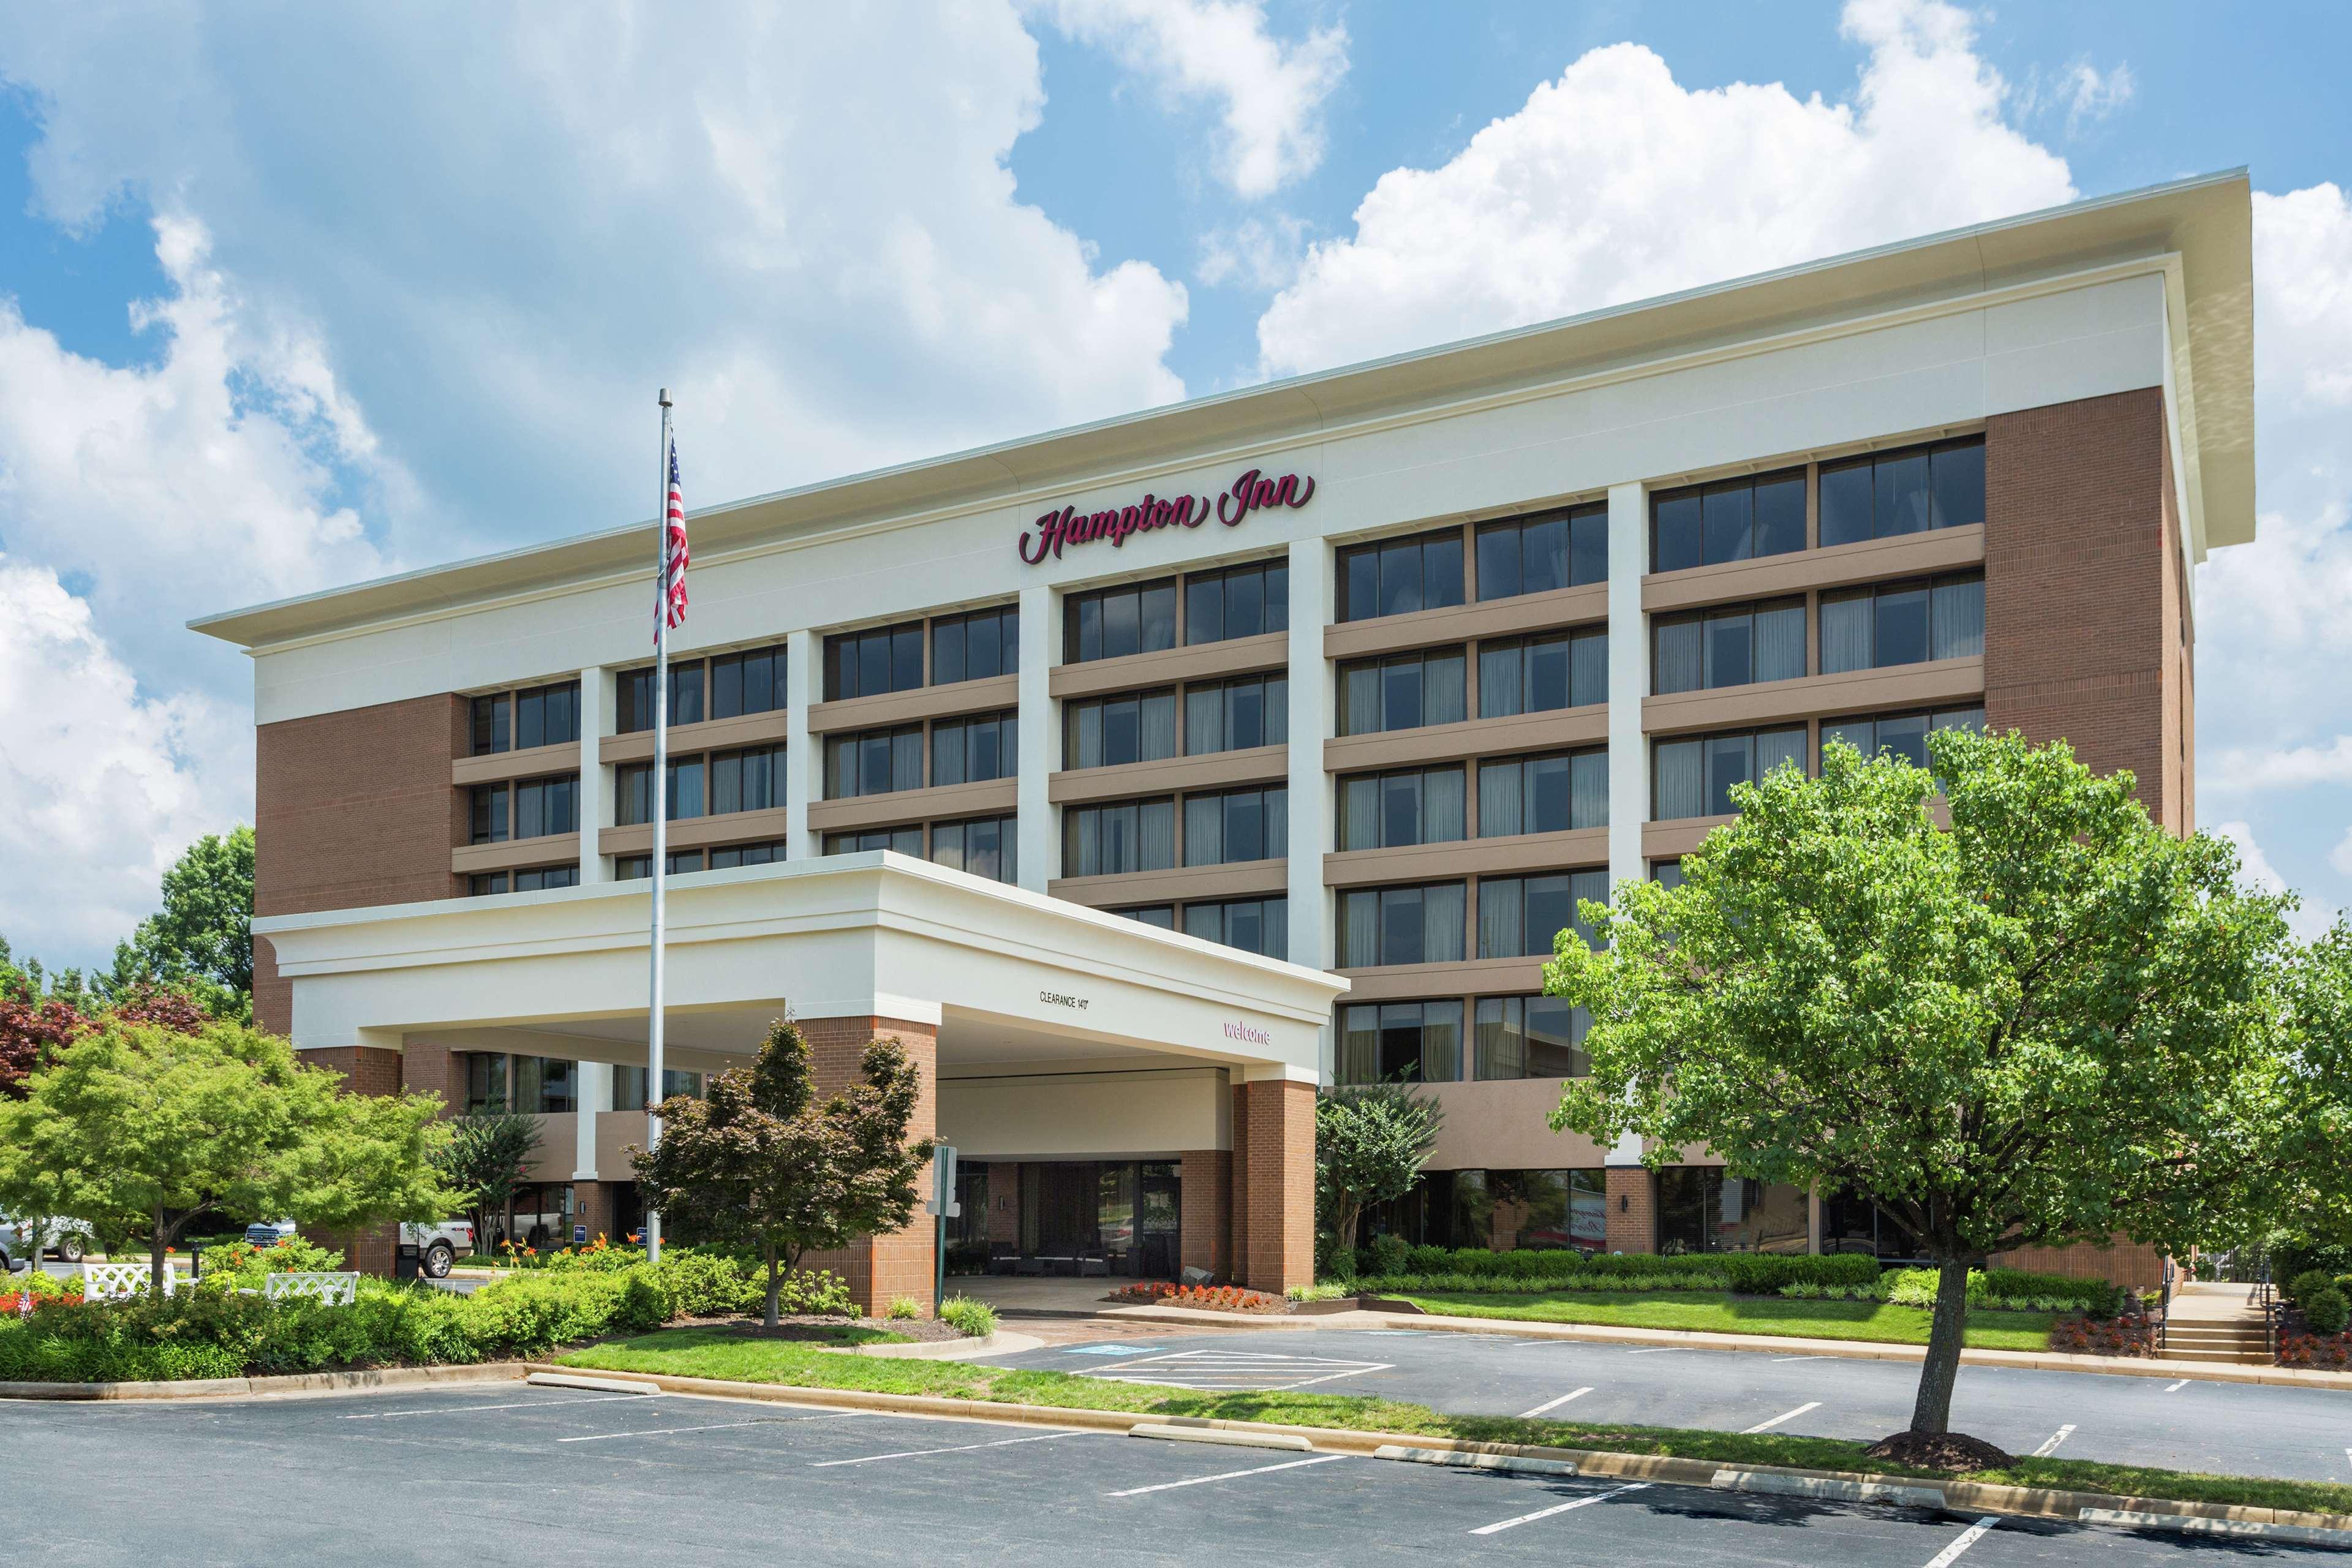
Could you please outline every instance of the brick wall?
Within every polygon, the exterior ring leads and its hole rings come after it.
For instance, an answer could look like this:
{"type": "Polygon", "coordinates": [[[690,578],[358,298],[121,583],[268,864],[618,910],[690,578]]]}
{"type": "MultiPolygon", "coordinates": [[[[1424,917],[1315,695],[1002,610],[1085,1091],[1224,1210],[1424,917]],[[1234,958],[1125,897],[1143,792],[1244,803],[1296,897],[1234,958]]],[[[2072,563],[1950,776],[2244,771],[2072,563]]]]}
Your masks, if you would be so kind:
{"type": "MultiPolygon", "coordinates": [[[[353,1092],[375,1095],[396,1095],[403,1087],[403,1059],[401,1052],[381,1048],[354,1047],[303,1052],[302,1063],[337,1072],[344,1080],[343,1087],[353,1092]]],[[[306,1239],[344,1252],[348,1268],[381,1275],[392,1274],[397,1226],[387,1225],[356,1232],[333,1232],[305,1229],[306,1239]]]]}
{"type": "Polygon", "coordinates": [[[1230,1239],[1233,1222],[1231,1209],[1233,1160],[1230,1152],[1218,1150],[1183,1152],[1179,1163],[1181,1224],[1179,1268],[1202,1268],[1221,1279],[1231,1278],[1230,1239]]]}
{"type": "Polygon", "coordinates": [[[1228,1198],[1226,1208],[1228,1241],[1226,1251],[1229,1279],[1244,1282],[1249,1279],[1250,1262],[1249,1205],[1251,1196],[1248,1177],[1250,1146],[1248,1132],[1250,1097],[1244,1092],[1246,1086],[1237,1081],[1232,1085],[1231,1146],[1228,1161],[1228,1198]]]}
{"type": "MultiPolygon", "coordinates": [[[[869,1316],[880,1316],[893,1299],[903,1296],[919,1301],[928,1315],[935,1289],[935,1216],[919,1209],[906,1228],[889,1235],[862,1238],[838,1252],[805,1255],[802,1267],[833,1268],[847,1281],[852,1296],[869,1316]]],[[[877,1037],[898,1037],[920,1072],[922,1091],[909,1129],[910,1140],[929,1139],[936,1134],[937,1092],[937,1031],[934,1026],[873,1017],[806,1020],[800,1026],[811,1050],[813,1077],[820,1097],[853,1083],[863,1049],[877,1037]]],[[[919,1194],[927,1201],[930,1184],[928,1167],[918,1180],[919,1194]]]]}
{"type": "Polygon", "coordinates": [[[2021,730],[2037,742],[2063,738],[2095,773],[2130,769],[2151,816],[2178,832],[2191,827],[2191,665],[2161,392],[2149,389],[1994,416],[1987,430],[1986,707],[1989,728],[2021,730]]]}
{"type": "MultiPolygon", "coordinates": [[[[446,898],[459,891],[449,852],[467,836],[466,796],[452,783],[451,763],[467,745],[465,700],[445,694],[263,725],[257,730],[256,913],[274,915],[446,898]]],[[[282,1034],[290,1028],[290,985],[278,978],[265,938],[256,942],[256,1009],[261,1026],[282,1034]]]]}
{"type": "Polygon", "coordinates": [[[2157,1287],[2162,1284],[2163,1254],[2155,1247],[2131,1242],[2118,1234],[2110,1247],[2079,1244],[2063,1247],[2037,1247],[1993,1256],[1990,1266],[2028,1270],[2084,1279],[2105,1279],[2133,1289],[2157,1287]]]}
{"type": "Polygon", "coordinates": [[[1237,1089],[1234,1142],[1246,1154],[1236,1162],[1233,1183],[1236,1240],[1245,1237],[1245,1261],[1236,1260],[1235,1274],[1253,1289],[1278,1292],[1313,1280],[1316,1088],[1306,1082],[1270,1079],[1243,1084],[1237,1089]]]}
{"type": "Polygon", "coordinates": [[[1655,1174],[1644,1167],[1609,1167],[1605,1173],[1606,1228],[1605,1247],[1612,1253],[1651,1254],[1656,1249],[1655,1174]]]}

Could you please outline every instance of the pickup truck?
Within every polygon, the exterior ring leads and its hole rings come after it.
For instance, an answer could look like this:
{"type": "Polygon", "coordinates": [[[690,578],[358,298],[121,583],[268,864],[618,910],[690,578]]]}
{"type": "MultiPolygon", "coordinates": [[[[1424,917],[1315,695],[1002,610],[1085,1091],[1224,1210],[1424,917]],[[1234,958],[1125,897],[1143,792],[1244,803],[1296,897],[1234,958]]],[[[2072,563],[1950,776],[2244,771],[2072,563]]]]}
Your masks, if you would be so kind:
{"type": "Polygon", "coordinates": [[[429,1279],[446,1279],[457,1257],[470,1256],[475,1248],[475,1227],[470,1220],[460,1218],[431,1224],[411,1222],[402,1226],[402,1244],[418,1247],[420,1271],[429,1279]]]}
{"type": "MultiPolygon", "coordinates": [[[[47,1221],[44,1231],[45,1250],[68,1263],[79,1262],[87,1251],[96,1249],[90,1227],[85,1221],[55,1217],[47,1221]]],[[[39,1262],[29,1247],[29,1222],[0,1215],[0,1275],[39,1262]]]]}

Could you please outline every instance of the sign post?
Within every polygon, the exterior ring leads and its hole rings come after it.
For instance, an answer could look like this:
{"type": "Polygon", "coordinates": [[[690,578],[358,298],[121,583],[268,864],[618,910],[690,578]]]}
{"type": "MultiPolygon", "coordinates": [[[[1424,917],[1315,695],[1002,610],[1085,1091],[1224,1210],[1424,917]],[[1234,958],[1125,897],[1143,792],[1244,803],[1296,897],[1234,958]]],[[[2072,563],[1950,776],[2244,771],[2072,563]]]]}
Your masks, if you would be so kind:
{"type": "Polygon", "coordinates": [[[955,1196],[958,1154],[953,1145],[939,1144],[934,1149],[932,1173],[932,1192],[927,1207],[935,1217],[935,1268],[934,1317],[944,1300],[944,1261],[948,1219],[961,1215],[961,1206],[955,1196]]]}

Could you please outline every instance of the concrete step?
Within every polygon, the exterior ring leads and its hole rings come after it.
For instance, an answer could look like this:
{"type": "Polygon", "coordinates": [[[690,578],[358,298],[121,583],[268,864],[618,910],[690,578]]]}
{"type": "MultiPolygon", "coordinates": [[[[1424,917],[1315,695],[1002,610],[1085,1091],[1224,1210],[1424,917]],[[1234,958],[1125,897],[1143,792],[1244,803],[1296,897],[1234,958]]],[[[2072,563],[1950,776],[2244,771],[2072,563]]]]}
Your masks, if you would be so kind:
{"type": "Polygon", "coordinates": [[[2243,1350],[2216,1351],[2197,1347],[2185,1347],[2170,1342],[2158,1351],[2157,1359],[2170,1361],[2216,1363],[2261,1365],[2269,1363],[2271,1358],[2266,1349],[2260,1347],[2243,1350]]]}

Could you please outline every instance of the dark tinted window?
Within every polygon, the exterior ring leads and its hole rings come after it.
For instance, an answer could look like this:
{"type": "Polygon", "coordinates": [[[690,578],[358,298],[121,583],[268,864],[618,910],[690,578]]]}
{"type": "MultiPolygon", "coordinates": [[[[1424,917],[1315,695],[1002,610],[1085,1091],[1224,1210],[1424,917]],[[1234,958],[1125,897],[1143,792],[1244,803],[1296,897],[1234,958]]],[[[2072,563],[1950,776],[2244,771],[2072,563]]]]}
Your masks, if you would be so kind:
{"type": "Polygon", "coordinates": [[[1821,544],[1828,546],[1985,521],[1984,448],[1981,437],[1925,446],[1822,466],[1820,480],[1821,544]]]}
{"type": "Polygon", "coordinates": [[[1741,731],[1656,741],[1654,749],[1654,821],[1731,814],[1734,810],[1729,793],[1736,784],[1755,782],[1784,762],[1804,770],[1806,732],[1802,726],[1758,731],[1741,731]]]}
{"type": "Polygon", "coordinates": [[[1805,607],[1801,599],[1722,607],[1700,613],[1654,618],[1653,674],[1655,693],[1664,694],[1798,678],[1806,674],[1805,607]]]}
{"type": "Polygon", "coordinates": [[[1464,601],[1463,540],[1459,530],[1448,530],[1408,538],[1346,548],[1338,553],[1339,620],[1346,622],[1461,605],[1464,601]]]}
{"type": "Polygon", "coordinates": [[[919,621],[828,637],[825,641],[825,697],[828,701],[918,689],[923,684],[923,626],[919,621]]]}
{"type": "Polygon", "coordinates": [[[1187,796],[1184,805],[1183,862],[1189,867],[1280,858],[1287,853],[1287,786],[1275,786],[1187,796]]]}
{"type": "Polygon", "coordinates": [[[1462,721],[1465,717],[1465,658],[1460,649],[1399,654],[1339,667],[1339,734],[1353,735],[1462,721]]]}
{"type": "Polygon", "coordinates": [[[1359,1084],[1390,1081],[1454,1081],[1461,1077],[1463,1009],[1460,1000],[1346,1005],[1339,1009],[1339,1077],[1341,1083],[1359,1084]]]}
{"type": "Polygon", "coordinates": [[[923,782],[923,730],[919,724],[827,737],[827,799],[841,799],[920,788],[923,782]]]}
{"type": "Polygon", "coordinates": [[[824,838],[824,854],[833,855],[886,850],[919,858],[922,857],[923,829],[919,826],[903,826],[828,834],[824,838]]]}
{"type": "Polygon", "coordinates": [[[1284,675],[1245,677],[1220,683],[1190,686],[1184,690],[1185,755],[1196,755],[1286,743],[1287,732],[1287,679],[1284,675]]]}
{"type": "Polygon", "coordinates": [[[579,738],[579,689],[576,681],[550,685],[520,692],[517,697],[515,713],[516,746],[521,748],[575,742],[579,738]]]}
{"type": "Polygon", "coordinates": [[[1176,694],[1172,689],[1065,703],[1064,768],[1075,769],[1168,760],[1177,755],[1176,694]]]}
{"type": "Polygon", "coordinates": [[[1466,837],[1464,765],[1451,763],[1433,768],[1402,770],[1343,778],[1338,783],[1339,819],[1336,829],[1336,847],[1342,851],[1412,846],[1459,840],[1466,837]]]}
{"type": "Polygon", "coordinates": [[[1479,649],[1480,689],[1479,717],[1505,717],[1601,703],[1607,700],[1607,637],[1602,629],[1481,643],[1479,649]]]}
{"type": "Polygon", "coordinates": [[[932,684],[939,685],[1017,673],[1019,667],[1019,613],[1016,605],[935,619],[932,624],[932,684]]]}
{"type": "Polygon", "coordinates": [[[1197,645],[1287,630],[1288,590],[1286,560],[1277,560],[1187,575],[1184,585],[1185,644],[1197,645]]]}
{"type": "Polygon", "coordinates": [[[1017,774],[1017,713],[1008,712],[934,722],[931,737],[931,783],[935,785],[950,785],[1012,777],[1017,774]]]}
{"type": "Polygon", "coordinates": [[[1017,883],[1016,848],[1017,819],[1011,816],[936,825],[931,829],[931,859],[937,864],[1004,883],[1017,883]]]}
{"type": "Polygon", "coordinates": [[[1484,524],[1477,529],[1477,596],[1481,602],[1605,581],[1607,571],[1607,512],[1605,504],[1582,506],[1538,517],[1484,524]]]}
{"type": "Polygon", "coordinates": [[[781,710],[787,707],[787,647],[776,646],[714,658],[710,662],[710,717],[722,720],[748,714],[781,710]]]}
{"type": "Polygon", "coordinates": [[[1481,878],[1478,886],[1478,957],[1482,959],[1551,955],[1558,932],[1574,928],[1590,942],[1595,934],[1580,916],[1578,904],[1584,900],[1605,903],[1608,898],[1608,875],[1602,869],[1514,878],[1481,878]]]}
{"type": "Polygon", "coordinates": [[[1605,747],[1594,750],[1482,762],[1478,768],[1478,834],[1482,838],[1607,826],[1609,816],[1608,758],[1605,747]]]}
{"type": "Polygon", "coordinates": [[[1177,646],[1176,581],[1171,578],[1146,584],[1130,584],[1068,596],[1065,601],[1065,662],[1076,663],[1169,649],[1177,646]]]}
{"type": "Polygon", "coordinates": [[[1983,578],[1971,574],[1927,580],[1917,579],[1822,596],[1820,611],[1821,669],[1828,675],[1937,659],[1981,657],[1983,650],[1984,623],[1983,578]]]}
{"type": "Polygon", "coordinates": [[[507,694],[474,698],[471,706],[471,752],[478,755],[506,752],[512,747],[511,700],[507,694]]]}
{"type": "Polygon", "coordinates": [[[1653,499],[1652,571],[1665,572],[1800,551],[1805,547],[1805,476],[1799,470],[1659,492],[1653,499]]]}
{"type": "MultiPolygon", "coordinates": [[[[1190,904],[1183,909],[1183,928],[1186,934],[1278,960],[1287,960],[1286,897],[1190,904]]],[[[1146,911],[1135,911],[1139,919],[1146,911]]]]}
{"type": "Polygon", "coordinates": [[[1070,877],[1122,874],[1173,868],[1174,863],[1174,803],[1169,799],[1064,807],[1064,875],[1070,877]]]}
{"type": "Polygon", "coordinates": [[[1460,880],[1400,887],[1348,889],[1339,893],[1339,967],[1365,968],[1410,963],[1460,962],[1465,956],[1466,924],[1466,889],[1460,880]]]}

